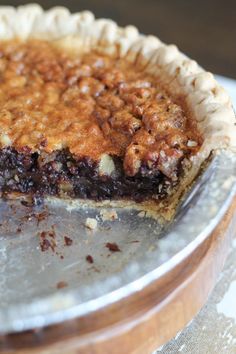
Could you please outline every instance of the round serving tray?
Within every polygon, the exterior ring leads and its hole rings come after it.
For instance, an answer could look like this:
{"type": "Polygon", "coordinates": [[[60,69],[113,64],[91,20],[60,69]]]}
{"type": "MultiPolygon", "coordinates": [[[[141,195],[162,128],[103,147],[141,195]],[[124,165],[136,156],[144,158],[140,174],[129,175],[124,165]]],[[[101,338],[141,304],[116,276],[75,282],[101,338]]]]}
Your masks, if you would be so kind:
{"type": "Polygon", "coordinates": [[[47,217],[40,217],[46,210],[33,210],[16,202],[1,202],[1,219],[0,318],[0,346],[2,351],[12,349],[25,353],[29,350],[37,352],[43,348],[51,353],[106,353],[148,353],[167,341],[193,317],[205,302],[225,259],[235,220],[234,215],[233,200],[236,189],[236,156],[228,151],[213,156],[205,171],[200,175],[181,205],[174,221],[167,225],[161,225],[155,220],[141,216],[137,211],[117,209],[118,219],[113,221],[102,221],[98,209],[88,208],[66,208],[64,204],[49,202],[46,207],[47,217]],[[42,231],[48,233],[54,231],[55,247],[43,252],[40,245],[42,231]],[[86,217],[97,217],[99,226],[96,231],[85,230],[84,224],[86,217]],[[116,243],[121,251],[112,253],[106,246],[107,242],[116,243]],[[65,235],[73,240],[72,246],[64,245],[65,235]],[[86,260],[86,255],[92,255],[94,263],[89,264],[86,260]]]}

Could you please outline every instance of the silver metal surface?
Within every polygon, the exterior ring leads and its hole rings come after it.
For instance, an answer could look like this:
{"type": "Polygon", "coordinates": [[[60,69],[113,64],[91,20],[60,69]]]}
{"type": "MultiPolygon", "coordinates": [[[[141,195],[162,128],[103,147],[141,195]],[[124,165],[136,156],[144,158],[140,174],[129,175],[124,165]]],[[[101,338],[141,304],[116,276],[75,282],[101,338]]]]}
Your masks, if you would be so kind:
{"type": "Polygon", "coordinates": [[[0,210],[0,333],[15,332],[56,323],[86,314],[139,290],[168,271],[191,253],[207,237],[223,215],[230,203],[236,190],[236,158],[234,154],[223,152],[213,158],[206,170],[199,178],[180,207],[175,220],[172,224],[163,226],[153,219],[139,217],[137,211],[116,209],[119,219],[114,221],[102,221],[99,214],[99,209],[75,209],[70,211],[63,205],[47,204],[49,216],[39,222],[35,215],[42,212],[41,207],[37,207],[34,211],[18,202],[0,201],[0,210]],[[55,250],[49,249],[43,252],[40,247],[40,233],[44,231],[48,232],[55,230],[55,250]],[[87,217],[98,218],[98,228],[93,231],[87,229],[84,224],[87,217]],[[122,252],[110,252],[106,246],[107,242],[116,242],[122,252]],[[64,236],[69,236],[73,241],[72,245],[64,246],[64,236]],[[58,282],[66,282],[67,286],[61,289],[57,289],[58,282]],[[88,263],[85,258],[90,254],[94,260],[93,264],[88,263]]]}

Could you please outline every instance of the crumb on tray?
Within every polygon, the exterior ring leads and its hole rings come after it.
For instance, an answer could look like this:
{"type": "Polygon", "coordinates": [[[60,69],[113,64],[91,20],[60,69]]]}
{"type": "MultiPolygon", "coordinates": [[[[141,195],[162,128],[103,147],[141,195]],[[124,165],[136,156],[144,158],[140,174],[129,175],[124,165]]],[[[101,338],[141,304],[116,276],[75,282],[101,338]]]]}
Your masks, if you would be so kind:
{"type": "Polygon", "coordinates": [[[85,224],[85,226],[91,230],[95,230],[97,227],[97,220],[93,218],[87,218],[85,224]]]}
{"type": "Polygon", "coordinates": [[[56,289],[61,289],[68,286],[68,283],[65,281],[59,281],[56,286],[58,288],[56,289]]]}
{"type": "Polygon", "coordinates": [[[100,211],[100,215],[103,221],[113,221],[119,218],[118,217],[116,210],[115,212],[115,210],[111,210],[103,209],[100,211]]]}
{"type": "Polygon", "coordinates": [[[93,258],[91,255],[87,255],[86,257],[86,261],[91,264],[94,263],[94,259],[93,258]]]}
{"type": "Polygon", "coordinates": [[[115,252],[121,252],[120,248],[119,247],[116,243],[113,243],[107,242],[105,246],[110,250],[108,251],[115,252]]]}
{"type": "Polygon", "coordinates": [[[73,241],[70,237],[66,236],[64,236],[64,245],[67,246],[71,246],[72,245],[73,241]]]}

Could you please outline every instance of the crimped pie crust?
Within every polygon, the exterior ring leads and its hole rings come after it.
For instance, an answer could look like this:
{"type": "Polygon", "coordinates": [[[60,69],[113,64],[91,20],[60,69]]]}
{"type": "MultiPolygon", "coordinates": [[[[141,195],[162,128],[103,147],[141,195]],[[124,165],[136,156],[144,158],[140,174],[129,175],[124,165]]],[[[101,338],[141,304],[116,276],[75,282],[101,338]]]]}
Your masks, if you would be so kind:
{"type": "MultiPolygon", "coordinates": [[[[235,116],[230,98],[223,88],[219,85],[212,74],[204,71],[195,61],[189,59],[177,49],[176,45],[166,45],[154,36],[144,36],[133,26],[128,26],[124,28],[119,27],[112,20],[102,19],[95,20],[91,12],[86,11],[75,14],[70,14],[69,10],[63,7],[55,7],[45,12],[37,3],[16,8],[8,6],[0,6],[0,39],[4,40],[19,37],[25,40],[31,37],[42,38],[49,40],[59,40],[63,46],[70,48],[76,44],[78,50],[88,51],[93,48],[112,55],[118,55],[130,61],[140,61],[145,66],[145,70],[161,79],[164,85],[168,87],[171,94],[184,96],[188,105],[198,123],[198,127],[204,138],[210,145],[207,150],[223,147],[236,144],[235,116]]],[[[202,149],[204,151],[206,143],[202,149]]]]}
{"type": "Polygon", "coordinates": [[[118,27],[116,23],[107,19],[101,19],[95,20],[93,14],[87,11],[75,14],[70,14],[69,10],[63,7],[56,7],[45,12],[37,3],[16,8],[8,6],[0,6],[0,40],[7,40],[17,38],[24,40],[31,38],[37,38],[49,40],[66,49],[81,52],[88,52],[95,49],[99,52],[140,64],[144,71],[158,77],[158,80],[165,90],[174,98],[184,100],[189,116],[197,122],[198,129],[203,139],[203,143],[197,155],[192,157],[192,167],[185,175],[168,204],[169,209],[175,206],[180,197],[196,176],[203,161],[207,159],[212,151],[224,148],[236,148],[236,137],[235,116],[230,98],[223,88],[219,86],[211,73],[206,72],[194,61],[188,58],[178,50],[176,46],[163,44],[158,38],[151,36],[143,36],[134,26],[128,26],[124,28],[118,27]]]}

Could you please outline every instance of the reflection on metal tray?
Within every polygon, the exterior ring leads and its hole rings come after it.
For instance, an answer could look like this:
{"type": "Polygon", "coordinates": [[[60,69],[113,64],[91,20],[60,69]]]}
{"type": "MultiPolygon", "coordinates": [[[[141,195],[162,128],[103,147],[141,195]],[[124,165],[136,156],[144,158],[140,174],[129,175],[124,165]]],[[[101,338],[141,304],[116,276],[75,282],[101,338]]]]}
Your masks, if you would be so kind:
{"type": "Polygon", "coordinates": [[[195,183],[180,207],[173,224],[163,226],[153,219],[141,217],[138,211],[116,209],[118,219],[111,221],[102,221],[99,209],[87,208],[68,210],[63,203],[57,204],[48,202],[46,206],[31,209],[17,201],[0,201],[0,243],[0,332],[5,333],[18,331],[47,325],[82,315],[106,305],[143,287],[169,270],[196,248],[210,233],[225,212],[236,190],[236,159],[234,154],[222,152],[214,157],[207,168],[195,183]],[[87,217],[98,219],[98,228],[93,232],[84,226],[87,217]],[[115,243],[118,247],[117,252],[112,252],[106,243],[115,243]]]}

